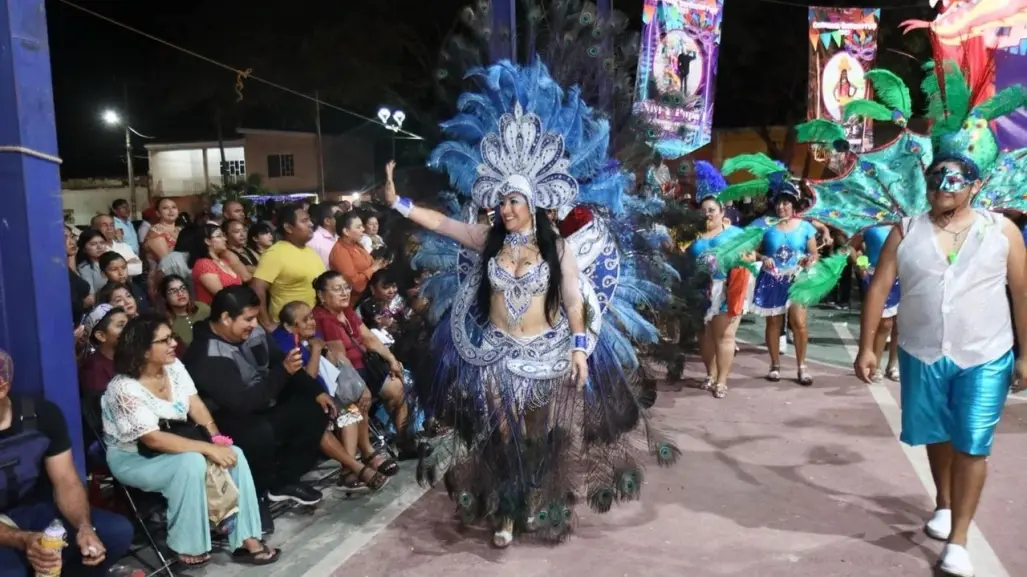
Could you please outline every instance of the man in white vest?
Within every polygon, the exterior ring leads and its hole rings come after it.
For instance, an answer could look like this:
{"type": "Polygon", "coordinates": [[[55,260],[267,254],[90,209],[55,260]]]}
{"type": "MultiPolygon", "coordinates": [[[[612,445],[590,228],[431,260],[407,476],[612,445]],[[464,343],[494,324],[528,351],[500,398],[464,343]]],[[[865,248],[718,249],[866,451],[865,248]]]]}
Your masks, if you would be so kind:
{"type": "Polygon", "coordinates": [[[898,318],[902,421],[901,440],[910,445],[925,445],[937,492],[936,509],[924,528],[930,537],[947,542],[939,565],[944,574],[971,577],[975,574],[966,548],[968,530],[980,498],[995,430],[1011,387],[1020,391],[1027,366],[1024,359],[1014,360],[1011,316],[1005,292],[1008,282],[1021,343],[1027,341],[1027,249],[1016,225],[1001,215],[970,207],[986,176],[971,156],[936,154],[936,158],[926,175],[930,212],[904,220],[893,228],[883,247],[877,269],[863,303],[859,354],[854,367],[859,378],[870,384],[879,363],[873,352],[875,332],[895,277],[902,278],[902,313],[898,318]]]}

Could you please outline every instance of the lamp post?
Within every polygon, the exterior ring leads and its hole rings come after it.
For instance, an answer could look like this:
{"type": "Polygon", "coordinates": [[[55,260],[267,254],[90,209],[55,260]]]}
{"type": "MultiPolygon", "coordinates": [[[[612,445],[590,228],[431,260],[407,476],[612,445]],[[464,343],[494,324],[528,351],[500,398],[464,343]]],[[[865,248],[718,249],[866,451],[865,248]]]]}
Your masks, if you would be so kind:
{"type": "Polygon", "coordinates": [[[134,171],[131,142],[131,129],[127,121],[121,118],[117,112],[111,109],[107,109],[103,113],[102,117],[104,122],[109,126],[123,126],[125,139],[125,155],[127,166],[127,172],[129,188],[129,193],[130,210],[133,216],[136,214],[136,189],[134,181],[134,171]]]}
{"type": "Polygon", "coordinates": [[[395,160],[396,152],[395,147],[396,135],[402,128],[403,123],[405,120],[405,113],[401,110],[391,110],[385,107],[381,107],[378,111],[377,115],[384,127],[393,132],[392,139],[392,156],[395,160]]]}

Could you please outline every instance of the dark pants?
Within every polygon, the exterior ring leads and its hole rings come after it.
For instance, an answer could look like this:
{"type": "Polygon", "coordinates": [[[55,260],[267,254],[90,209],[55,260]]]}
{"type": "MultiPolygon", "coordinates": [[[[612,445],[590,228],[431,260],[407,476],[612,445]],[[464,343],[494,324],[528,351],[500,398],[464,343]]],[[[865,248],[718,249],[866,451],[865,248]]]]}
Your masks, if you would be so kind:
{"type": "Polygon", "coordinates": [[[849,306],[851,301],[851,292],[853,277],[853,267],[850,262],[844,269],[834,290],[833,297],[834,303],[844,306],[849,306]]]}
{"type": "Polygon", "coordinates": [[[241,414],[218,411],[214,416],[219,430],[233,439],[234,444],[242,450],[248,460],[258,495],[295,483],[315,466],[320,454],[320,440],[328,425],[328,417],[314,399],[306,395],[286,393],[275,407],[250,414],[241,414]]]}
{"type": "MultiPolygon", "coordinates": [[[[63,551],[63,562],[62,577],[100,577],[105,575],[110,566],[127,554],[132,542],[134,530],[130,521],[122,516],[98,509],[91,509],[91,517],[96,533],[106,550],[106,559],[103,565],[96,567],[83,566],[81,553],[76,543],[75,528],[59,514],[54,503],[37,503],[17,507],[6,513],[22,531],[41,532],[56,518],[60,519],[68,532],[68,545],[63,551]]],[[[30,565],[23,551],[2,547],[0,551],[0,577],[29,577],[35,574],[30,565]]]]}

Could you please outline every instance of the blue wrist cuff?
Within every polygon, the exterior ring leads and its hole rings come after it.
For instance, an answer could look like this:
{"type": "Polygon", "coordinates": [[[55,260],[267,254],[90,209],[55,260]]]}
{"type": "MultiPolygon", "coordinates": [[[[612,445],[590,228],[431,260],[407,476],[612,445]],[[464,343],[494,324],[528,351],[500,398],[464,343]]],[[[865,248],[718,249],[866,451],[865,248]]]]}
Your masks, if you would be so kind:
{"type": "Polygon", "coordinates": [[[588,342],[587,335],[583,333],[576,333],[572,335],[573,337],[573,345],[572,350],[577,351],[587,351],[588,342]]]}

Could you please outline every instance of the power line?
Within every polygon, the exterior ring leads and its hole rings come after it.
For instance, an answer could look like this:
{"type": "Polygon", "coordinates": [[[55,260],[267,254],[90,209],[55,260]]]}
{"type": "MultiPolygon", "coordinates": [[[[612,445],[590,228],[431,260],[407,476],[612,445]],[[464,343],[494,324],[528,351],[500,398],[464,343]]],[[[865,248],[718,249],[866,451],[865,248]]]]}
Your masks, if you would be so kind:
{"type": "Polygon", "coordinates": [[[794,2],[786,0],[758,0],[756,1],[772,4],[795,7],[808,8],[820,7],[827,8],[856,8],[877,9],[883,11],[888,11],[905,10],[917,8],[924,8],[924,0],[913,3],[897,5],[892,5],[880,7],[862,7],[858,6],[850,7],[833,7],[822,6],[815,4],[812,5],[799,2],[794,2]]]}
{"type": "Polygon", "coordinates": [[[109,17],[86,8],[68,0],[59,0],[59,2],[114,25],[216,66],[227,70],[236,74],[237,78],[236,83],[237,91],[241,91],[243,80],[253,80],[321,105],[356,117],[368,122],[379,125],[390,130],[395,130],[415,140],[425,140],[420,136],[408,131],[387,126],[378,120],[327,102],[323,101],[318,98],[252,74],[252,69],[241,70],[219,61],[130,26],[109,17]]]}

